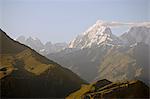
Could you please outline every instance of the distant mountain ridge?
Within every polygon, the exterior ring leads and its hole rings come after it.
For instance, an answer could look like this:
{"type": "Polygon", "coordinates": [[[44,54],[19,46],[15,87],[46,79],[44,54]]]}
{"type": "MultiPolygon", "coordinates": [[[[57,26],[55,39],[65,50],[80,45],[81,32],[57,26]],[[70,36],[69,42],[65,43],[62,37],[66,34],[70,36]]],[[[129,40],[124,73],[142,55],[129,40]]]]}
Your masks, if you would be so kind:
{"type": "Polygon", "coordinates": [[[129,28],[131,29],[127,32],[121,35],[121,40],[122,38],[124,42],[125,40],[125,43],[130,45],[140,42],[144,42],[146,44],[150,45],[150,27],[144,26],[135,26],[131,28],[129,28]]]}
{"type": "Polygon", "coordinates": [[[50,54],[51,53],[55,53],[60,51],[68,47],[67,43],[56,43],[52,44],[51,42],[47,42],[44,44],[39,40],[41,39],[36,38],[28,37],[30,38],[25,38],[25,36],[19,36],[16,40],[23,44],[24,44],[30,47],[35,50],[39,53],[43,55],[50,54]]]}

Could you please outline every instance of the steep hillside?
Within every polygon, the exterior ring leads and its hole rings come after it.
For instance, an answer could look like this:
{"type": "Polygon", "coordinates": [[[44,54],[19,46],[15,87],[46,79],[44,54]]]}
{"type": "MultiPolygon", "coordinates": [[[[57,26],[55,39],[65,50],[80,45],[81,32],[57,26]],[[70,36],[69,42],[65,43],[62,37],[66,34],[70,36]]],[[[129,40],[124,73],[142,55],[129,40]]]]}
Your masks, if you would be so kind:
{"type": "Polygon", "coordinates": [[[69,53],[70,52],[66,53],[65,51],[58,52],[60,53],[49,54],[47,57],[50,59],[52,59],[63,66],[70,69],[80,76],[82,78],[89,82],[93,81],[94,79],[94,78],[98,76],[98,67],[101,62],[103,59],[103,57],[107,52],[110,47],[111,46],[104,45],[100,47],[85,48],[81,50],[76,50],[69,53]]]}
{"type": "Polygon", "coordinates": [[[28,47],[15,41],[9,37],[1,30],[0,31],[0,42],[1,40],[0,47],[0,54],[1,58],[0,65],[1,93],[1,96],[7,98],[49,98],[53,97],[57,98],[64,97],[70,93],[80,88],[81,84],[86,83],[71,71],[67,69],[62,67],[58,64],[42,56],[35,51],[28,47]]]}
{"type": "Polygon", "coordinates": [[[149,56],[150,50],[148,45],[144,43],[137,43],[137,45],[133,46],[126,46],[118,47],[114,47],[108,51],[107,55],[105,56],[104,60],[99,67],[99,77],[96,79],[107,79],[111,81],[125,80],[134,79],[139,79],[143,81],[147,84],[149,83],[150,85],[149,78],[149,70],[150,66],[149,61],[149,56]]]}
{"type": "Polygon", "coordinates": [[[118,98],[116,99],[121,98],[144,98],[148,99],[149,97],[149,87],[147,86],[142,82],[138,80],[126,81],[117,82],[113,82],[113,83],[107,80],[101,80],[89,85],[81,86],[83,87],[79,90],[71,94],[66,98],[69,99],[103,99],[118,98]]]}

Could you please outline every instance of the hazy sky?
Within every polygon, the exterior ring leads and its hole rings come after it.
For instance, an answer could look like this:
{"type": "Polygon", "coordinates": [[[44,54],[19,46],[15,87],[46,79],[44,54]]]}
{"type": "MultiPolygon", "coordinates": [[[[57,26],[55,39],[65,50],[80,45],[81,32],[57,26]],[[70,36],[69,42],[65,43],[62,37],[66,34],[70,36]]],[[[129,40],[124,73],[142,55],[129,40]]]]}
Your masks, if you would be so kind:
{"type": "MultiPolygon", "coordinates": [[[[149,0],[0,0],[0,27],[5,31],[12,37],[15,38],[21,35],[36,37],[40,38],[43,42],[49,41],[56,42],[66,42],[71,40],[75,37],[82,32],[84,32],[87,28],[95,23],[97,19],[108,21],[134,22],[138,22],[149,21],[150,11],[149,0]]],[[[115,33],[118,35],[119,31],[115,33]]]]}

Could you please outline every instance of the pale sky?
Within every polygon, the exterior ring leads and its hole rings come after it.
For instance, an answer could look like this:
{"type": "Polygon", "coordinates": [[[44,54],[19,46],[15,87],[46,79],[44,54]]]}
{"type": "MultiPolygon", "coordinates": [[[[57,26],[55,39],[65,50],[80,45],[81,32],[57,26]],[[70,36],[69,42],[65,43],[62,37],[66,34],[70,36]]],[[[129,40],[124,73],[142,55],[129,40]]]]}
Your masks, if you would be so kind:
{"type": "MultiPolygon", "coordinates": [[[[15,38],[21,35],[23,35],[27,37],[31,36],[33,37],[37,37],[42,40],[42,42],[50,41],[55,42],[67,42],[71,40],[83,32],[96,22],[98,19],[106,21],[132,22],[145,22],[150,21],[150,10],[149,2],[150,0],[0,0],[0,28],[7,32],[10,37],[15,38]]],[[[118,31],[113,32],[118,35],[121,33],[120,30],[118,31]]]]}

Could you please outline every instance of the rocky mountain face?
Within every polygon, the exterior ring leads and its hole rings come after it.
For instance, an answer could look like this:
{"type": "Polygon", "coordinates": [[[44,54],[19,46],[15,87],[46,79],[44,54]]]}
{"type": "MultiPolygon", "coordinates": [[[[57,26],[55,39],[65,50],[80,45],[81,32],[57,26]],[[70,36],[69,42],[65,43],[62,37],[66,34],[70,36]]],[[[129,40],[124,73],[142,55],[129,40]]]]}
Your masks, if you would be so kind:
{"type": "Polygon", "coordinates": [[[53,60],[56,61],[63,66],[72,70],[81,77],[87,81],[89,81],[89,82],[95,79],[96,75],[97,77],[98,69],[99,65],[103,58],[102,58],[106,53],[110,46],[103,46],[99,47],[85,48],[81,50],[74,50],[69,53],[65,51],[60,51],[62,52],[47,55],[48,58],[53,60]]]}
{"type": "Polygon", "coordinates": [[[149,56],[150,50],[148,45],[144,43],[140,42],[139,44],[138,42],[136,46],[129,46],[115,47],[111,48],[105,56],[104,59],[99,66],[99,71],[97,79],[105,79],[103,78],[113,81],[129,80],[138,79],[143,81],[148,85],[150,85],[149,78],[149,66],[150,68],[149,60],[149,56]]]}
{"type": "Polygon", "coordinates": [[[48,58],[54,60],[63,66],[69,68],[79,75],[84,79],[90,82],[93,81],[100,79],[105,79],[105,77],[109,80],[123,80],[129,79],[138,78],[148,84],[149,80],[148,76],[143,76],[147,74],[150,66],[149,61],[149,57],[148,57],[150,52],[149,48],[150,40],[150,27],[145,25],[135,26],[131,26],[128,31],[119,37],[115,36],[111,31],[111,28],[104,23],[98,20],[95,24],[82,34],[78,36],[72,41],[70,42],[69,47],[69,48],[63,50],[58,53],[50,54],[47,55],[48,58]],[[141,53],[143,54],[138,54],[141,53]]]}
{"type": "Polygon", "coordinates": [[[139,42],[144,42],[146,44],[150,45],[150,27],[146,26],[133,26],[135,27],[131,27],[131,29],[127,32],[122,35],[121,34],[121,39],[123,39],[125,43],[131,45],[135,44],[139,42]]]}
{"type": "Polygon", "coordinates": [[[21,36],[16,39],[16,40],[23,44],[24,44],[30,47],[39,53],[43,55],[46,55],[51,53],[55,53],[60,51],[68,47],[69,46],[65,43],[56,43],[52,44],[51,42],[47,42],[44,44],[37,38],[33,39],[32,37],[26,38],[23,36],[21,36]]]}
{"type": "Polygon", "coordinates": [[[119,99],[117,98],[141,98],[148,99],[149,97],[149,87],[142,82],[138,80],[125,81],[117,82],[111,82],[105,79],[101,80],[100,80],[94,83],[87,85],[83,85],[80,90],[77,91],[73,93],[66,97],[66,99],[102,99],[115,98],[119,99]]]}
{"type": "MultiPolygon", "coordinates": [[[[86,78],[86,80],[90,81],[89,79],[91,74],[90,70],[93,71],[93,69],[89,68],[91,65],[91,67],[95,68],[96,67],[95,71],[94,71],[96,75],[93,75],[96,77],[92,81],[94,80],[97,82],[93,83],[93,82],[89,85],[82,85],[82,87],[77,91],[67,96],[67,99],[74,98],[93,99],[122,98],[149,98],[149,89],[150,83],[149,78],[150,62],[149,64],[150,58],[149,59],[150,51],[150,45],[149,47],[150,41],[150,28],[144,25],[142,26],[134,26],[130,28],[128,32],[125,33],[118,38],[121,40],[118,44],[111,46],[108,47],[96,44],[98,45],[96,46],[102,46],[97,48],[98,52],[94,51],[96,50],[91,50],[91,48],[83,48],[82,51],[86,49],[96,53],[98,54],[94,54],[102,57],[96,57],[100,59],[94,59],[97,60],[93,63],[89,62],[90,65],[89,67],[88,68],[86,63],[84,66],[84,62],[81,66],[82,66],[77,68],[81,68],[86,67],[84,68],[85,72],[86,70],[89,71],[85,74],[89,76],[89,77],[82,76],[80,77],[86,78]],[[98,50],[104,49],[105,47],[105,52],[104,54],[100,54],[98,53],[103,53],[98,50]],[[99,62],[99,67],[97,67],[94,63],[97,63],[95,62],[99,62]]],[[[80,54],[81,60],[84,60],[85,56],[87,55],[80,54]]],[[[84,53],[88,54],[88,51],[84,53]]],[[[80,58],[78,57],[76,56],[76,59],[80,58]]],[[[83,71],[80,71],[81,75],[83,71]]],[[[66,61],[69,61],[69,57],[68,60],[66,61]]]]}
{"type": "Polygon", "coordinates": [[[21,36],[16,39],[16,40],[23,44],[24,44],[30,47],[38,52],[44,47],[43,43],[37,38],[33,39],[32,37],[27,38],[27,39],[23,36],[21,36]]]}
{"type": "Polygon", "coordinates": [[[26,46],[12,39],[5,33],[1,30],[0,31],[0,41],[1,39],[0,48],[0,54],[1,58],[0,65],[0,82],[1,90],[0,88],[2,98],[55,98],[63,98],[69,94],[70,93],[80,88],[81,84],[86,83],[81,78],[74,73],[68,69],[62,67],[58,64],[37,53],[37,52],[26,46]]]}
{"type": "Polygon", "coordinates": [[[93,46],[109,45],[115,45],[120,43],[119,40],[120,42],[119,38],[118,38],[114,35],[112,34],[111,30],[108,26],[104,26],[104,23],[100,21],[97,21],[96,24],[95,24],[92,26],[86,31],[82,34],[78,36],[72,41],[70,42],[69,47],[70,48],[81,48],[79,49],[85,48],[89,48],[93,46]]]}
{"type": "Polygon", "coordinates": [[[121,37],[124,41],[125,42],[124,45],[118,46],[120,47],[115,46],[108,50],[107,54],[105,55],[104,59],[99,66],[99,71],[97,79],[104,79],[104,78],[112,81],[125,80],[137,79],[141,80],[145,83],[150,86],[149,75],[150,65],[149,60],[150,62],[149,54],[150,56],[150,28],[146,26],[142,25],[144,26],[134,26],[130,28],[128,32],[124,33],[121,37]]]}
{"type": "Polygon", "coordinates": [[[52,44],[51,42],[47,42],[44,46],[44,48],[40,50],[40,53],[44,55],[46,55],[52,53],[57,53],[64,49],[68,47],[68,44],[66,43],[58,43],[52,44]]]}

